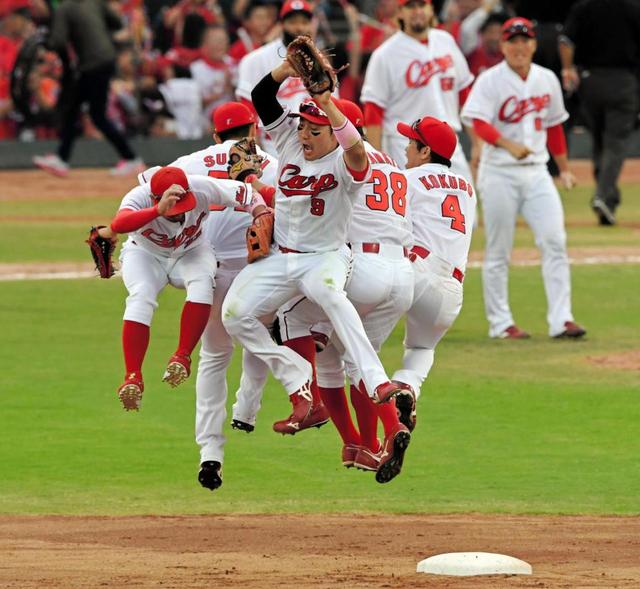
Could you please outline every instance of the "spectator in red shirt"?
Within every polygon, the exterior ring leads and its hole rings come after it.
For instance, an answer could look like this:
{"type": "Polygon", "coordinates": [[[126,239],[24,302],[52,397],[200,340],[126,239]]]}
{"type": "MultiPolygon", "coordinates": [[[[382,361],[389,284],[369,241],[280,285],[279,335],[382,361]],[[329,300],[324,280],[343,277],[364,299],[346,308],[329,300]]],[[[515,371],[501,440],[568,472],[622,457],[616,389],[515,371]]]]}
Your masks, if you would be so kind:
{"type": "Polygon", "coordinates": [[[500,50],[501,30],[502,25],[506,20],[505,14],[496,13],[489,16],[480,29],[480,45],[466,57],[471,71],[477,78],[480,73],[502,61],[505,58],[500,50]]]}
{"type": "Polygon", "coordinates": [[[221,10],[216,0],[181,0],[180,2],[165,12],[163,17],[163,21],[166,28],[173,30],[174,36],[174,45],[183,45],[183,29],[186,16],[190,14],[196,14],[203,18],[207,25],[220,24],[224,24],[224,18],[221,10]]]}
{"type": "Polygon", "coordinates": [[[10,93],[11,75],[22,41],[33,32],[33,24],[30,19],[30,14],[28,9],[14,2],[5,2],[0,7],[0,59],[0,139],[7,138],[15,138],[17,131],[17,126],[10,116],[14,108],[10,93]]]}
{"type": "Polygon", "coordinates": [[[395,15],[397,8],[397,0],[379,0],[375,10],[375,22],[365,22],[361,28],[360,32],[361,38],[361,48],[363,53],[368,54],[372,52],[389,37],[398,30],[398,24],[395,15]]]}
{"type": "Polygon", "coordinates": [[[232,58],[238,62],[247,54],[265,44],[269,32],[275,25],[277,18],[277,12],[274,5],[259,4],[254,2],[247,7],[243,20],[243,26],[237,30],[238,39],[232,44],[228,54],[232,58]]]}

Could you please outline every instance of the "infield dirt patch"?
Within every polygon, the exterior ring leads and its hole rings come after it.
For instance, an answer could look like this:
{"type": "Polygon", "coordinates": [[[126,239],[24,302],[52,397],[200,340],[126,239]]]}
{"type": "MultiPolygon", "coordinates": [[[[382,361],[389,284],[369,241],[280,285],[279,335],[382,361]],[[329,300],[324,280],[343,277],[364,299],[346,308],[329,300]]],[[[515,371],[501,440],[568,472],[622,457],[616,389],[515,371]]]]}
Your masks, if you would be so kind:
{"type": "Polygon", "coordinates": [[[394,589],[418,587],[476,589],[501,587],[536,588],[638,588],[640,580],[640,518],[624,517],[489,516],[481,515],[421,516],[259,515],[157,517],[108,517],[0,516],[0,586],[8,588],[133,587],[197,588],[233,587],[269,589],[279,587],[312,588],[316,589],[381,587],[394,589]],[[445,577],[415,573],[417,562],[434,554],[459,551],[480,551],[504,553],[524,559],[533,566],[533,576],[445,577]]]}

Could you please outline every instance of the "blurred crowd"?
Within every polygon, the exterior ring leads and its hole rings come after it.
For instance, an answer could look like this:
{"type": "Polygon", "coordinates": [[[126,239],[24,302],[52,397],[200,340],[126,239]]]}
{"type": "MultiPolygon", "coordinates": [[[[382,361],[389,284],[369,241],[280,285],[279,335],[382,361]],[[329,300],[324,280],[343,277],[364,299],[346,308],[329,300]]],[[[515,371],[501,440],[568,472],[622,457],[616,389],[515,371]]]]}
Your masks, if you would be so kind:
{"type": "MultiPolygon", "coordinates": [[[[120,22],[114,29],[113,40],[116,52],[116,71],[110,82],[107,115],[120,132],[128,136],[175,136],[179,138],[197,139],[211,132],[210,113],[220,104],[234,99],[238,64],[246,54],[282,35],[281,2],[274,0],[113,0],[104,3],[120,22]]],[[[58,137],[61,105],[65,100],[65,88],[72,84],[77,66],[73,52],[51,51],[50,35],[58,13],[65,3],[82,3],[90,0],[0,0],[0,137],[25,140],[58,137]]],[[[433,0],[438,26],[452,33],[475,75],[503,59],[499,49],[501,23],[516,13],[537,22],[539,45],[536,61],[560,74],[558,54],[558,37],[573,2],[566,0],[552,2],[480,0],[433,0]]],[[[332,51],[335,67],[351,63],[341,74],[340,92],[343,97],[357,101],[370,53],[398,29],[396,0],[318,0],[313,3],[315,14],[313,24],[317,45],[332,51]]],[[[85,112],[81,116],[82,134],[89,137],[101,136],[85,112]]]]}

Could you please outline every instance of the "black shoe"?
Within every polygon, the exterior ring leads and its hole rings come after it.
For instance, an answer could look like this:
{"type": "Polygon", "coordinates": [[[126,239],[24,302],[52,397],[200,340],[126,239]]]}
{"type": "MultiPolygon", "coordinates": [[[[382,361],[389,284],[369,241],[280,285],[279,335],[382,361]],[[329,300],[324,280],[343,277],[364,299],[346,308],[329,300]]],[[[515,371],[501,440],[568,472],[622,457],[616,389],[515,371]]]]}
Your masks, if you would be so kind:
{"type": "Polygon", "coordinates": [[[242,420],[233,419],[231,423],[231,428],[244,431],[247,433],[253,432],[255,428],[254,425],[241,421],[242,420]]]}
{"type": "Polygon", "coordinates": [[[616,224],[615,211],[604,201],[597,197],[592,200],[591,205],[593,211],[598,217],[600,226],[612,226],[616,224]]]}
{"type": "Polygon", "coordinates": [[[222,467],[220,462],[216,461],[206,461],[200,464],[200,470],[198,474],[198,480],[203,487],[213,491],[222,486],[222,467]]]}

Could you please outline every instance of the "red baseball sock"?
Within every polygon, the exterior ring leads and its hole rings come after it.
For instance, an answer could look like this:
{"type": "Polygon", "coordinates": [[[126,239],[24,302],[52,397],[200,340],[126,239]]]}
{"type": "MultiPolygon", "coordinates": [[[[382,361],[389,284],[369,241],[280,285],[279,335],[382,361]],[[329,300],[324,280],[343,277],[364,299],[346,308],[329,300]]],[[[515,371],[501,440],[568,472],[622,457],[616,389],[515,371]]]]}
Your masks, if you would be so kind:
{"type": "Polygon", "coordinates": [[[202,335],[209,319],[211,304],[198,303],[186,301],[182,311],[180,327],[179,344],[176,354],[183,356],[190,356],[202,335]]]}
{"type": "Polygon", "coordinates": [[[122,341],[127,376],[132,373],[141,374],[142,370],[142,364],[148,347],[150,336],[150,327],[144,324],[137,322],[126,320],[123,322],[122,341]]]}
{"type": "Polygon", "coordinates": [[[386,403],[374,405],[376,408],[384,429],[386,438],[400,423],[397,414],[397,410],[395,404],[395,400],[392,400],[386,403]]]}
{"type": "Polygon", "coordinates": [[[361,441],[360,436],[352,421],[347,402],[344,387],[328,388],[319,387],[320,396],[332,420],[342,439],[344,444],[351,444],[360,445],[361,441]]]}
{"type": "Polygon", "coordinates": [[[315,406],[321,402],[321,398],[316,379],[315,360],[316,354],[314,338],[310,335],[285,341],[283,341],[283,344],[297,353],[309,362],[311,363],[313,371],[312,381],[310,388],[313,398],[313,405],[315,406]]]}
{"type": "Polygon", "coordinates": [[[380,448],[377,436],[377,427],[378,415],[373,402],[366,393],[354,385],[350,386],[350,394],[351,402],[355,410],[361,437],[362,444],[374,452],[377,452],[380,448]]]}

